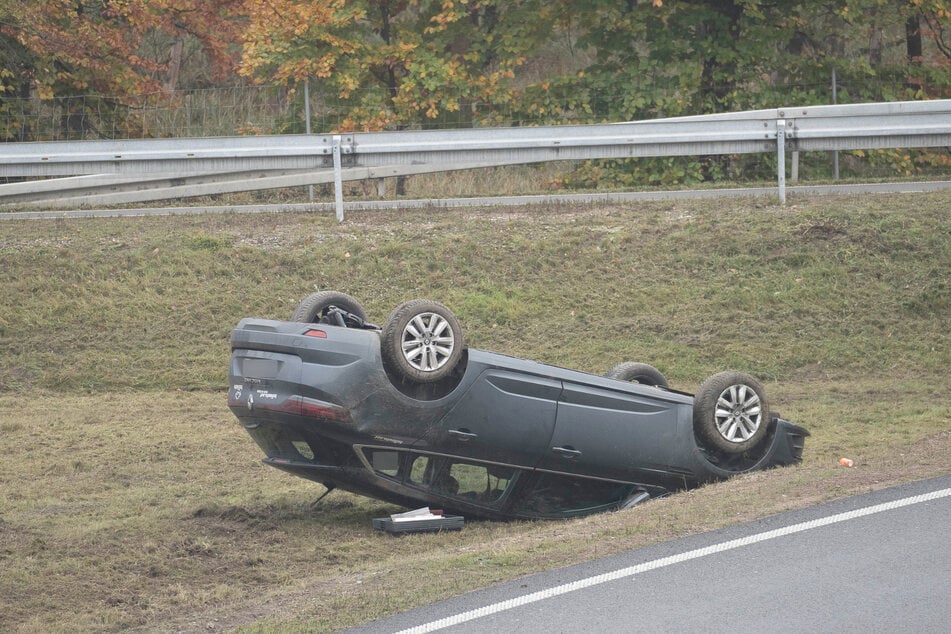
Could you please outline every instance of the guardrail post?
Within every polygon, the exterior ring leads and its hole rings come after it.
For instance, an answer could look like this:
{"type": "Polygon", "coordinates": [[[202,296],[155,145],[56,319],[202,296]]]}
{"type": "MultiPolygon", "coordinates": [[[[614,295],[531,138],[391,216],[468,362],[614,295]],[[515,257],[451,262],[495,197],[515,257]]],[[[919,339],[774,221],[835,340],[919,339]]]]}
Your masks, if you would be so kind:
{"type": "Polygon", "coordinates": [[[779,119],[776,123],[777,147],[777,159],[778,165],[777,169],[778,175],[778,191],[781,204],[785,205],[786,201],[786,187],[785,164],[785,145],[786,123],[784,119],[779,119]]]}
{"type": "Polygon", "coordinates": [[[332,140],[332,145],[334,172],[334,181],[335,199],[336,217],[338,222],[342,222],[344,218],[342,183],[341,137],[341,135],[333,135],[332,140]]]}

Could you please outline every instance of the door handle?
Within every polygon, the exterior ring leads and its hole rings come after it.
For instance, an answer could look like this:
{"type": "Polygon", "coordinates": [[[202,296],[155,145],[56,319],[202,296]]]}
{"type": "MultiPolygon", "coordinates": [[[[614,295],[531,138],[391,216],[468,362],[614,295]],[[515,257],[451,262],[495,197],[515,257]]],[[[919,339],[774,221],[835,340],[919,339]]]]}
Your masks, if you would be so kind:
{"type": "Polygon", "coordinates": [[[447,432],[461,441],[468,441],[477,438],[478,436],[477,434],[469,432],[467,429],[463,428],[464,429],[451,429],[447,432]]]}
{"type": "Polygon", "coordinates": [[[581,451],[577,450],[571,446],[565,446],[563,447],[553,447],[552,450],[557,453],[558,453],[563,457],[569,459],[574,459],[578,458],[582,455],[581,451]]]}

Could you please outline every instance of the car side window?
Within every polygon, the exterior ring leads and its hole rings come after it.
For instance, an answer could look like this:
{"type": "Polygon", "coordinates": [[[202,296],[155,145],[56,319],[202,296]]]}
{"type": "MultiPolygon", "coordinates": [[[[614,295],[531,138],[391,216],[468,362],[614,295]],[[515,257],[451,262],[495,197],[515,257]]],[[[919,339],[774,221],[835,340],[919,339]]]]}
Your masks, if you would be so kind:
{"type": "Polygon", "coordinates": [[[484,465],[461,463],[450,464],[449,475],[451,479],[459,485],[456,495],[485,502],[493,502],[500,499],[513,478],[514,470],[510,468],[495,467],[491,469],[484,465]]]}
{"type": "Polygon", "coordinates": [[[432,485],[435,479],[434,475],[437,465],[436,461],[428,456],[411,454],[411,465],[407,475],[410,482],[420,486],[429,487],[432,485]]]}
{"type": "Polygon", "coordinates": [[[603,507],[607,508],[624,500],[632,491],[632,485],[593,479],[567,476],[548,473],[541,473],[520,504],[519,511],[526,511],[540,516],[559,517],[587,514],[603,507]]]}
{"type": "Polygon", "coordinates": [[[515,479],[517,472],[515,468],[456,460],[445,456],[434,456],[409,452],[387,451],[365,448],[364,453],[370,466],[379,474],[401,480],[412,486],[429,490],[440,495],[457,497],[473,503],[492,505],[500,500],[515,479]]]}

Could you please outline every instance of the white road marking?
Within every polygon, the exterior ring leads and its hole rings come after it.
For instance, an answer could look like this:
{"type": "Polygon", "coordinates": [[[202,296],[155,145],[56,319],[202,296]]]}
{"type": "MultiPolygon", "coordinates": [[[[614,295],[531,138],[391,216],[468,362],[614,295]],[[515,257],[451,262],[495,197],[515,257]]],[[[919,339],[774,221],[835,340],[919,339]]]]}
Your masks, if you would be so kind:
{"type": "Polygon", "coordinates": [[[679,563],[777,538],[906,506],[951,496],[951,488],[941,490],[884,503],[768,531],[644,563],[561,585],[486,606],[403,630],[396,634],[423,634],[553,597],[679,563]]]}

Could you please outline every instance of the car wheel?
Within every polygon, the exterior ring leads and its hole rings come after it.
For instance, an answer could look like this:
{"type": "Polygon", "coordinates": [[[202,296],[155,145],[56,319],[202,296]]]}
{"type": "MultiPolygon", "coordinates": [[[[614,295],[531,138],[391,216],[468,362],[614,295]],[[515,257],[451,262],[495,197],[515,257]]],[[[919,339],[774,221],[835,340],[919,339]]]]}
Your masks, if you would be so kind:
{"type": "Polygon", "coordinates": [[[664,375],[656,368],[646,363],[632,362],[623,362],[616,365],[606,372],[604,377],[651,386],[668,389],[669,385],[664,375]]]}
{"type": "Polygon", "coordinates": [[[384,362],[390,370],[402,377],[423,383],[436,382],[450,375],[462,356],[465,344],[461,325],[452,312],[445,306],[437,302],[419,299],[407,302],[397,307],[384,324],[381,335],[381,350],[384,362]]]}
{"type": "Polygon", "coordinates": [[[733,371],[727,371],[713,375],[701,384],[694,401],[693,421],[696,434],[709,448],[729,454],[741,454],[755,447],[766,436],[769,419],[768,405],[763,388],[757,380],[746,374],[733,371]]]}
{"type": "Polygon", "coordinates": [[[309,295],[302,300],[292,314],[291,321],[306,323],[319,323],[328,313],[328,309],[333,306],[357,316],[365,322],[367,317],[364,309],[358,300],[344,293],[335,291],[319,291],[309,295]]]}

